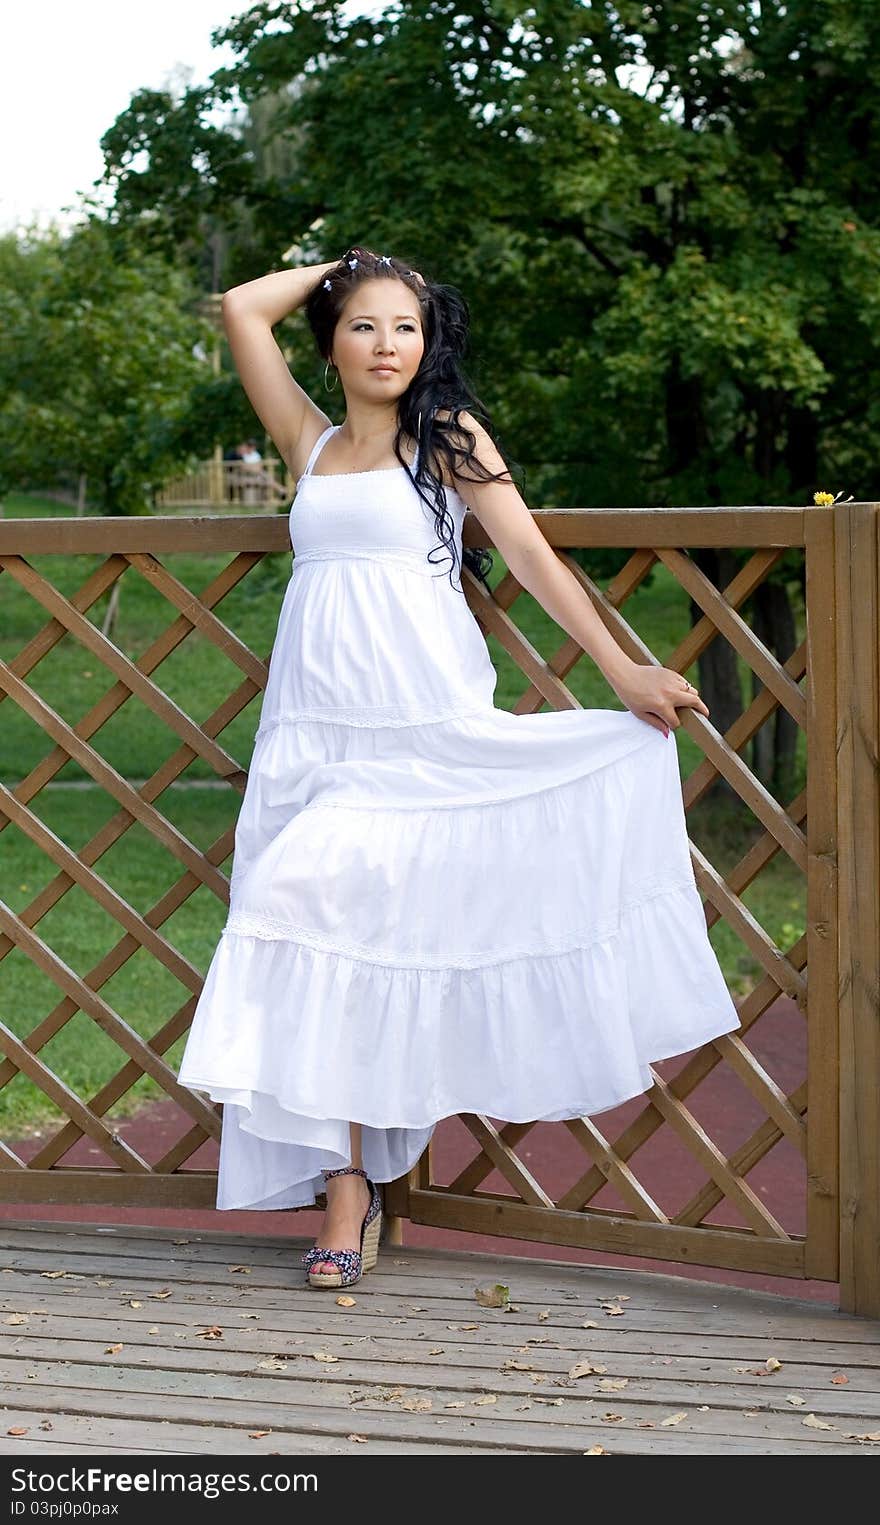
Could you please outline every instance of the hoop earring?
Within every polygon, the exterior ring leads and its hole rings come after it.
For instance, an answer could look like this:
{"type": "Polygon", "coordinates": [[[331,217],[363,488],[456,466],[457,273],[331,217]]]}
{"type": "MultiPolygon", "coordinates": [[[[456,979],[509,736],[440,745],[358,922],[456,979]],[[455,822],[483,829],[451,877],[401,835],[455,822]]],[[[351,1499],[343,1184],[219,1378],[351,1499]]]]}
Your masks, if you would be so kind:
{"type": "Polygon", "coordinates": [[[329,392],[335,389],[338,379],[338,370],[337,372],[336,379],[331,387],[327,385],[327,372],[330,364],[329,360],[325,363],[324,380],[325,389],[329,392]]]}

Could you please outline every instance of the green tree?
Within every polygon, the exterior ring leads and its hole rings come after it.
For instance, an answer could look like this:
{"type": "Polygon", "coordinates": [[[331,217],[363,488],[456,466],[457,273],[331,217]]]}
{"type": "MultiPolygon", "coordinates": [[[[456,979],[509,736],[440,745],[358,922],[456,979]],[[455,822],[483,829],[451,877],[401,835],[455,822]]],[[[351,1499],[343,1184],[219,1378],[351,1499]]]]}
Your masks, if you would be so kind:
{"type": "Polygon", "coordinates": [[[0,452],[4,490],[50,484],[59,476],[86,476],[90,501],[109,514],[149,512],[155,488],[183,463],[181,439],[193,389],[206,378],[211,329],[195,312],[194,294],[186,273],[138,247],[137,235],[91,218],[68,235],[55,231],[0,238],[0,321],[6,341],[0,354],[0,452]]]}

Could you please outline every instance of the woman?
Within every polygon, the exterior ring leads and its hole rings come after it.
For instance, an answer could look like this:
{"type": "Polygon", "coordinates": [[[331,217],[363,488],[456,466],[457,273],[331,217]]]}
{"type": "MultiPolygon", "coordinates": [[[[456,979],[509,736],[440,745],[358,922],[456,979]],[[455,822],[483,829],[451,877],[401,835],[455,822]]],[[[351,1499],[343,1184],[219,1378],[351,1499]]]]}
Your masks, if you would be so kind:
{"type": "Polygon", "coordinates": [[[267,275],[225,293],[224,320],[242,385],[298,485],[290,516],[294,563],[282,604],[248,782],[236,829],[229,912],[194,1018],[179,1078],[224,1104],[217,1206],[273,1209],[308,1206],[325,1187],[327,1209],[318,1242],[303,1258],[312,1286],[349,1284],[374,1263],[382,1214],[376,1184],[413,1167],[439,1118],[470,1110],[511,1121],[554,1120],[605,1111],[652,1085],[650,1062],[693,1048],[740,1025],[711,945],[690,861],[675,740],[679,708],[709,711],[694,687],[670,668],[636,664],[619,648],[581,587],[542,536],[477,411],[488,418],[462,373],[469,311],[455,288],[429,281],[397,259],[353,247],[341,260],[267,275]],[[495,671],[457,575],[463,562],[482,578],[488,553],[462,548],[462,524],[468,507],[496,544],[513,574],[595,661],[626,708],[516,714],[494,707],[495,671]],[[289,373],[272,327],[303,303],[318,349],[341,382],[346,418],[334,426],[289,373]]]}

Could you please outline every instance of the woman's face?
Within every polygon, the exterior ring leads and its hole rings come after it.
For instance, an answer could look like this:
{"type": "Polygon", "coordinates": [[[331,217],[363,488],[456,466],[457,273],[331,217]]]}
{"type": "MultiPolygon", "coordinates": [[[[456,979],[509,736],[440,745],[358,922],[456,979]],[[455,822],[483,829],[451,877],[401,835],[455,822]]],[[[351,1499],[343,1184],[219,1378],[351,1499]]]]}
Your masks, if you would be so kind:
{"type": "Polygon", "coordinates": [[[401,280],[384,278],[363,281],[347,299],[337,321],[330,359],[338,370],[346,396],[377,402],[396,400],[407,388],[418,370],[424,351],[424,339],[417,297],[401,280]]]}

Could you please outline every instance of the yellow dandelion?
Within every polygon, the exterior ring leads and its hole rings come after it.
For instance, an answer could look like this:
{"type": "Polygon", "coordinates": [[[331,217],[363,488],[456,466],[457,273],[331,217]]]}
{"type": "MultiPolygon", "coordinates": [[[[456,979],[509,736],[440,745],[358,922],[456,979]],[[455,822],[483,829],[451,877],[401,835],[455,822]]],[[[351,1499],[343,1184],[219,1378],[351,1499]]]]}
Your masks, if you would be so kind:
{"type": "Polygon", "coordinates": [[[833,495],[827,492],[821,491],[817,491],[814,495],[814,503],[818,506],[830,506],[835,500],[833,495]]]}

